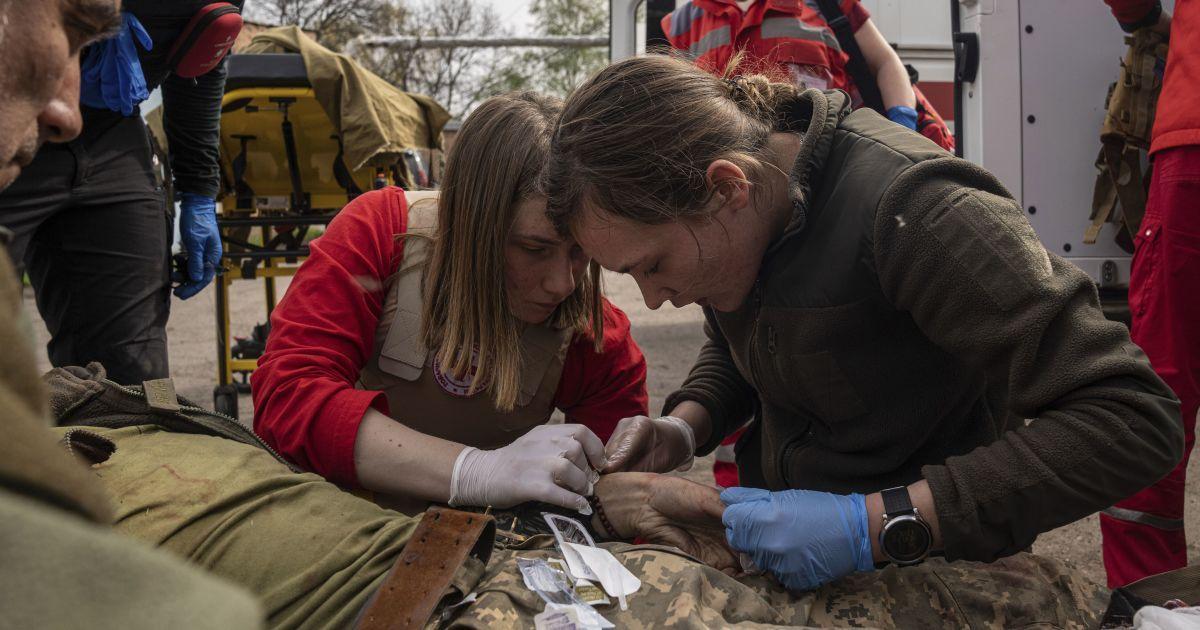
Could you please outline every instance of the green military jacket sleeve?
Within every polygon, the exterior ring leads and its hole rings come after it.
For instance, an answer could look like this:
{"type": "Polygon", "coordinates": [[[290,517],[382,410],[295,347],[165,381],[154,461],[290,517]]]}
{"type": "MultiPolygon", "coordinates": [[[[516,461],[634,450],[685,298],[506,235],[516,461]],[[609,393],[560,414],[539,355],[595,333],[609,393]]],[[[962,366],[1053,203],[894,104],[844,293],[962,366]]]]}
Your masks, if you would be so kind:
{"type": "Polygon", "coordinates": [[[0,609],[4,628],[123,628],[128,630],[174,628],[230,630],[262,627],[260,605],[246,592],[186,564],[177,558],[36,500],[0,488],[0,609]]]}
{"type": "Polygon", "coordinates": [[[910,313],[917,326],[937,345],[987,375],[987,381],[1007,391],[1007,408],[1025,424],[1003,432],[994,443],[921,469],[933,492],[947,557],[988,561],[1030,546],[1038,533],[1075,521],[1147,486],[1175,465],[1182,453],[1178,402],[1121,325],[1103,318],[1094,284],[1083,271],[1044,249],[1019,207],[990,175],[959,160],[934,160],[915,164],[897,178],[881,199],[874,227],[874,257],[881,289],[897,309],[910,313]]]}

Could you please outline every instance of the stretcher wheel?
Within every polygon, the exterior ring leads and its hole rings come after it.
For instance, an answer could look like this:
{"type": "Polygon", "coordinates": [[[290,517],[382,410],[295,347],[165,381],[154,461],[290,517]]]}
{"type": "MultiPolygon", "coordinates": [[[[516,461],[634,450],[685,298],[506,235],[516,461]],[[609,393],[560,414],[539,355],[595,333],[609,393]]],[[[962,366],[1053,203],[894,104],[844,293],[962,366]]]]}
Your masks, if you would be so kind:
{"type": "Polygon", "coordinates": [[[218,413],[226,415],[237,420],[239,414],[238,407],[238,393],[236,385],[228,384],[215,387],[213,391],[214,405],[214,410],[218,413]]]}

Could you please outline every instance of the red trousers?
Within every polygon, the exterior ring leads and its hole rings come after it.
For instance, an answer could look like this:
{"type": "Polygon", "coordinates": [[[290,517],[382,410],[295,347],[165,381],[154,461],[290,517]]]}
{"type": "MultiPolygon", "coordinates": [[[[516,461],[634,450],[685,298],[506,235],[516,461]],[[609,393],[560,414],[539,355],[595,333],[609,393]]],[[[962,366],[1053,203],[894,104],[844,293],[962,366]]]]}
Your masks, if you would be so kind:
{"type": "Polygon", "coordinates": [[[724,488],[740,486],[739,475],[735,457],[734,446],[739,438],[745,431],[745,426],[738,429],[724,439],[721,444],[714,452],[714,461],[713,465],[714,481],[718,487],[724,488]]]}
{"type": "Polygon", "coordinates": [[[1175,469],[1163,479],[1102,513],[1103,557],[1110,589],[1147,576],[1187,566],[1186,541],[1183,525],[1186,467],[1193,447],[1200,395],[1200,144],[1168,148],[1155,154],[1146,213],[1136,237],[1129,296],[1132,319],[1132,339],[1146,352],[1157,374],[1167,383],[1181,400],[1181,415],[1186,437],[1185,456],[1175,469]]]}

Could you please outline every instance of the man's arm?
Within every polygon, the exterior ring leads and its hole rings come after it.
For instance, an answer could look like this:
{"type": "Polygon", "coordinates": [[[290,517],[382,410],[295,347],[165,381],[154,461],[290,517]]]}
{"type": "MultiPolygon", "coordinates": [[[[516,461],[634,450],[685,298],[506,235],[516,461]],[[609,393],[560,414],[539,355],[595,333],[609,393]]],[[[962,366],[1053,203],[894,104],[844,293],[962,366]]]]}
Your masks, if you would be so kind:
{"type": "Polygon", "coordinates": [[[214,199],[218,196],[220,186],[219,165],[219,139],[221,107],[227,73],[225,61],[208,73],[194,80],[171,75],[162,83],[164,127],[169,145],[171,166],[177,192],[190,193],[214,199]]]}
{"type": "Polygon", "coordinates": [[[881,94],[886,111],[899,105],[913,110],[916,106],[916,99],[908,73],[897,53],[892,48],[869,18],[855,33],[854,37],[860,48],[870,71],[875,78],[881,94]]]}

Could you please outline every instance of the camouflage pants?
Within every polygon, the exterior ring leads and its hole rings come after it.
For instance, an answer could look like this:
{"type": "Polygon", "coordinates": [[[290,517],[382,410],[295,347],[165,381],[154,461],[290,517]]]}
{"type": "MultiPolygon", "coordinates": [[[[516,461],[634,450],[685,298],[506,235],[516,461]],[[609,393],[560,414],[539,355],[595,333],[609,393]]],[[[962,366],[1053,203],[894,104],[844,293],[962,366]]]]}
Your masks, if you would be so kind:
{"type": "MultiPolygon", "coordinates": [[[[948,563],[938,558],[904,570],[892,566],[876,572],[855,574],[810,593],[790,594],[768,577],[735,579],[701,564],[673,548],[618,543],[605,545],[643,582],[641,590],[628,597],[629,611],[620,611],[616,604],[596,609],[618,628],[811,627],[934,628],[1095,628],[1107,602],[1107,593],[1054,560],[1024,553],[989,564],[966,562],[948,563]]],[[[532,628],[534,616],[544,609],[540,598],[525,587],[515,562],[516,557],[554,557],[553,550],[510,550],[496,553],[474,590],[478,599],[452,620],[451,628],[532,628]]]]}

